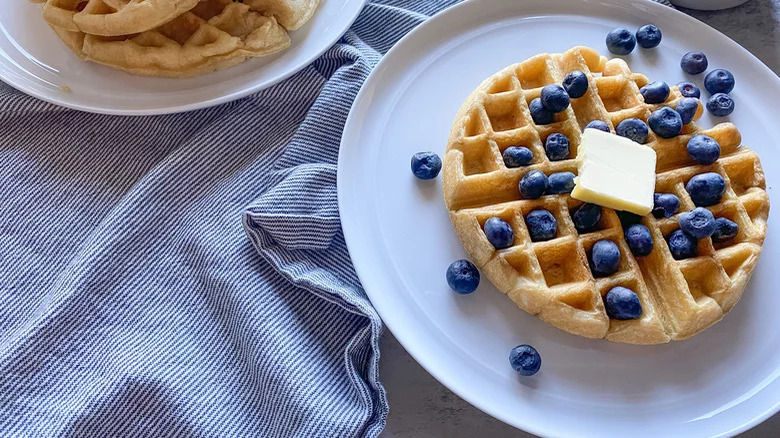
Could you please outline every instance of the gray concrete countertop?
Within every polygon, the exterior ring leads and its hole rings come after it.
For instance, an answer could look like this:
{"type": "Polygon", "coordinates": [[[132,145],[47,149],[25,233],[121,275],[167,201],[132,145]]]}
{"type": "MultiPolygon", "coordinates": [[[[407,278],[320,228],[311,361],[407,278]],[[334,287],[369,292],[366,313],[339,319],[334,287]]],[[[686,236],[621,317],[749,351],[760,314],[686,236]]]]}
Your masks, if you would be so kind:
{"type": "MultiPolygon", "coordinates": [[[[432,438],[443,437],[452,438],[481,436],[496,437],[533,437],[531,435],[515,429],[483,413],[458,397],[439,383],[416,363],[390,333],[386,332],[382,341],[382,355],[380,369],[381,379],[387,391],[390,405],[390,411],[387,426],[382,436],[390,438],[432,438]]],[[[759,58],[776,73],[780,74],[780,0],[751,0],[744,4],[728,10],[707,12],[681,9],[732,38],[759,58]]],[[[773,438],[780,435],[780,413],[755,428],[741,435],[740,438],[773,438]]]]}

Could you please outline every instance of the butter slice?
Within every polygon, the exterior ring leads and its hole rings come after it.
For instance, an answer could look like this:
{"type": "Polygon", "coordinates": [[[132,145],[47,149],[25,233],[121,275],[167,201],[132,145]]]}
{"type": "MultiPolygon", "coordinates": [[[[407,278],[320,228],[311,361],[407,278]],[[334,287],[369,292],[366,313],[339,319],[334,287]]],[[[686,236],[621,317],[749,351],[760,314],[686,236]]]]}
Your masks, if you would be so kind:
{"type": "Polygon", "coordinates": [[[627,138],[595,129],[585,129],[577,153],[578,175],[574,180],[575,186],[570,196],[576,199],[614,209],[627,211],[640,215],[646,215],[652,210],[655,185],[656,152],[651,148],[637,143],[627,138]]]}

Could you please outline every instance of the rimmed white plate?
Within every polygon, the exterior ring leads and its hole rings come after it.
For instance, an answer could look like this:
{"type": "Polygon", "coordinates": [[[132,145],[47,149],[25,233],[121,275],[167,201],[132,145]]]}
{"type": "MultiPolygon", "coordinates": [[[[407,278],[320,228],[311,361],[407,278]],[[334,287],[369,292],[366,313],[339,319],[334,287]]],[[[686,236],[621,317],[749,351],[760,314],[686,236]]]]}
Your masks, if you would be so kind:
{"type": "MultiPolygon", "coordinates": [[[[344,231],[354,265],[373,304],[398,340],[437,379],[472,404],[507,423],[539,435],[554,437],[717,437],[734,435],[769,417],[780,409],[780,299],[774,266],[780,253],[780,222],[771,219],[764,252],[741,302],[719,324],[687,341],[654,346],[634,346],[589,340],[564,333],[525,313],[484,279],[476,293],[463,297],[450,292],[443,275],[450,262],[466,256],[450,224],[441,194],[441,181],[416,181],[409,168],[411,154],[423,149],[443,153],[450,126],[462,101],[482,80],[503,67],[541,52],[560,52],[579,44],[589,45],[608,55],[603,41],[608,31],[621,25],[632,30],[651,21],[660,26],[664,37],[660,47],[650,50],[639,49],[625,57],[632,69],[673,84],[688,78],[679,68],[680,57],[689,50],[704,50],[712,67],[728,67],[736,77],[736,110],[730,119],[742,130],[743,143],[760,152],[772,201],[779,206],[773,187],[780,181],[780,125],[775,121],[780,94],[779,78],[742,47],[713,29],[677,11],[649,1],[599,0],[529,0],[518,2],[472,0],[455,6],[418,27],[387,54],[364,86],[353,107],[344,132],[339,159],[338,192],[344,231]],[[523,342],[536,346],[543,358],[542,371],[531,379],[517,376],[508,365],[509,349],[523,342]]],[[[699,124],[708,127],[718,121],[705,114],[699,124]]]]}
{"type": "Polygon", "coordinates": [[[231,101],[261,90],[286,79],[316,59],[345,33],[362,9],[366,0],[322,0],[312,19],[302,28],[290,34],[292,42],[290,48],[276,55],[250,60],[232,68],[199,77],[183,79],[149,78],[135,76],[103,66],[81,60],[64,45],[41,18],[41,6],[21,0],[7,1],[0,17],[0,79],[23,92],[58,105],[91,112],[125,115],[145,115],[171,113],[193,110],[231,101]]]}

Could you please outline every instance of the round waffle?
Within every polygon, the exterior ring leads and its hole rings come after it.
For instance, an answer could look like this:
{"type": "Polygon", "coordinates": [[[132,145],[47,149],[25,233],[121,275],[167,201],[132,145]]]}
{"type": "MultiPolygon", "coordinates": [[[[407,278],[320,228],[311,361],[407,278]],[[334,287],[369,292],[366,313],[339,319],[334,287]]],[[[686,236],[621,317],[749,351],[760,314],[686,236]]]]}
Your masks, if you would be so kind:
{"type": "MultiPolygon", "coordinates": [[[[504,69],[484,81],[464,102],[452,127],[443,166],[443,194],[454,228],[468,253],[484,275],[522,309],[559,328],[581,336],[635,344],[654,344],[688,338],[720,320],[738,301],[756,265],[766,233],[770,203],[758,154],[741,145],[741,135],[732,123],[723,123],[704,131],[692,122],[684,126],[682,135],[662,140],[651,132],[646,145],[657,152],[656,192],[674,193],[681,201],[679,213],[669,218],[642,217],[640,221],[650,229],[655,243],[652,253],[645,257],[634,257],[625,240],[621,220],[615,211],[605,208],[596,229],[581,235],[575,228],[570,215],[583,203],[565,195],[548,195],[535,200],[522,199],[517,185],[523,174],[536,169],[547,174],[564,171],[577,172],[576,155],[583,127],[592,120],[604,120],[612,130],[623,119],[636,117],[646,121],[652,112],[662,106],[674,107],[682,96],[675,86],[664,104],[647,105],[638,89],[649,82],[644,75],[633,73],[622,59],[608,60],[588,47],[576,47],[562,54],[541,54],[504,69]],[[699,241],[697,257],[681,260],[673,259],[665,239],[678,228],[679,215],[695,207],[684,186],[696,174],[715,171],[726,180],[726,191],[719,203],[709,208],[716,217],[725,217],[739,224],[739,234],[726,242],[717,243],[708,238],[699,241]],[[588,76],[589,86],[585,95],[571,100],[571,105],[548,125],[534,125],[527,104],[539,95],[544,84],[561,83],[566,73],[579,69],[588,76]],[[611,320],[604,309],[603,296],[614,286],[625,286],[638,294],[644,312],[636,320],[611,320]],[[616,243],[622,255],[617,273],[596,279],[590,271],[587,255],[595,242],[607,239],[616,243]],[[531,242],[524,217],[537,207],[549,210],[559,222],[556,238],[543,242],[531,242]],[[695,132],[713,137],[721,146],[721,158],[712,165],[697,165],[687,154],[686,143],[695,132]],[[482,229],[485,220],[496,215],[510,224],[516,237],[513,246],[497,251],[488,241],[482,229]],[[554,132],[564,133],[572,142],[569,160],[548,161],[542,143],[554,132]],[[508,146],[526,146],[534,152],[534,160],[528,167],[506,168],[501,155],[508,146]]],[[[702,115],[700,102],[694,120],[702,115]]]]}

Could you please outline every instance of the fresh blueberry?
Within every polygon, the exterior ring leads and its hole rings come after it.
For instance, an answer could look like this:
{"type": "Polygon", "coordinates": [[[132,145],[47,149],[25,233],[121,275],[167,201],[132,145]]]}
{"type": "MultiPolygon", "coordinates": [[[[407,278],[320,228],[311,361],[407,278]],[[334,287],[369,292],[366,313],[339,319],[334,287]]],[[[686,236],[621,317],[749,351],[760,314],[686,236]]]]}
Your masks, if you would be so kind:
{"type": "Polygon", "coordinates": [[[585,73],[579,70],[574,70],[565,76],[562,83],[565,90],[568,94],[570,98],[578,98],[584,95],[588,88],[588,79],[585,73]]]}
{"type": "Polygon", "coordinates": [[[733,99],[728,94],[720,93],[715,93],[708,100],[706,106],[709,112],[716,117],[723,117],[727,116],[733,112],[735,105],[733,99]]]}
{"type": "Polygon", "coordinates": [[[574,181],[575,175],[571,172],[557,172],[549,175],[549,187],[548,192],[552,194],[560,194],[571,193],[574,187],[574,181]]]}
{"type": "Polygon", "coordinates": [[[510,225],[505,221],[497,217],[490,217],[484,224],[483,228],[488,241],[497,249],[503,249],[511,246],[514,241],[514,234],[510,225]]]}
{"type": "Polygon", "coordinates": [[[707,209],[702,207],[698,207],[693,210],[682,215],[679,220],[680,229],[687,234],[698,239],[702,239],[710,236],[715,231],[716,225],[714,215],[707,209]]]}
{"type": "Polygon", "coordinates": [[[680,230],[675,230],[668,238],[668,245],[672,255],[675,260],[680,260],[697,256],[697,251],[698,243],[696,239],[680,230]]]}
{"type": "Polygon", "coordinates": [[[504,151],[503,156],[504,163],[507,168],[515,168],[528,165],[533,161],[533,154],[531,150],[522,146],[510,146],[504,151]]]}
{"type": "Polygon", "coordinates": [[[652,236],[649,229],[644,225],[640,224],[636,224],[629,227],[625,232],[625,238],[632,252],[636,256],[647,256],[652,252],[654,245],[652,236]]]}
{"type": "Polygon", "coordinates": [[[545,241],[555,238],[557,234],[557,221],[553,215],[548,211],[544,209],[537,209],[530,212],[525,219],[532,242],[545,241]]]}
{"type": "Polygon", "coordinates": [[[681,118],[683,124],[687,124],[692,121],[698,107],[698,100],[694,98],[682,98],[677,104],[675,109],[679,114],[681,118]]]}
{"type": "Polygon", "coordinates": [[[576,229],[580,233],[585,233],[593,229],[601,219],[602,215],[602,208],[598,205],[589,203],[585,203],[574,212],[572,219],[576,229]]]}
{"type": "Polygon", "coordinates": [[[707,69],[708,63],[707,59],[704,53],[699,51],[693,51],[685,54],[682,58],[680,64],[681,68],[686,72],[694,75],[699,74],[703,72],[707,69]]]}
{"type": "Polygon", "coordinates": [[[564,88],[556,84],[549,84],[542,88],[540,97],[543,106],[548,112],[557,113],[563,111],[569,106],[570,100],[569,96],[564,88]]]}
{"type": "Polygon", "coordinates": [[[667,218],[672,216],[677,213],[680,203],[679,199],[676,195],[668,193],[654,193],[654,206],[652,212],[655,218],[667,218]]]}
{"type": "Polygon", "coordinates": [[[615,211],[620,221],[622,226],[624,229],[636,224],[640,224],[642,217],[636,214],[630,212],[624,211],[615,211]]]}
{"type": "Polygon", "coordinates": [[[584,129],[597,129],[606,132],[610,132],[610,130],[609,126],[606,122],[599,120],[593,120],[586,125],[584,129]]]}
{"type": "Polygon", "coordinates": [[[691,82],[685,81],[681,81],[683,82],[678,83],[678,89],[683,96],[686,97],[700,98],[701,94],[700,89],[696,85],[691,82]]]}
{"type": "Polygon", "coordinates": [[[713,172],[708,172],[696,175],[690,179],[686,185],[686,189],[690,196],[696,206],[701,206],[705,207],[715,205],[720,201],[725,190],[725,181],[723,177],[717,173],[713,172]]]}
{"type": "Polygon", "coordinates": [[[621,121],[616,128],[616,134],[620,136],[628,138],[640,144],[646,143],[649,133],[648,126],[641,120],[637,118],[629,118],[621,121]]]}
{"type": "Polygon", "coordinates": [[[739,230],[739,225],[736,223],[724,217],[716,218],[716,227],[714,232],[711,236],[712,240],[716,242],[722,242],[730,239],[734,237],[738,234],[739,230]]]}
{"type": "Polygon", "coordinates": [[[570,149],[570,143],[568,137],[561,133],[553,133],[547,137],[545,144],[545,151],[548,158],[552,161],[559,161],[569,157],[570,149]]]}
{"type": "Polygon", "coordinates": [[[680,114],[668,107],[662,107],[652,113],[648,119],[648,124],[655,134],[663,138],[671,138],[681,133],[683,123],[680,114]]]}
{"type": "Polygon", "coordinates": [[[541,366],[541,357],[535,348],[529,345],[520,345],[510,350],[509,360],[512,367],[517,373],[523,376],[531,376],[537,373],[541,366]]]}
{"type": "Polygon", "coordinates": [[[728,70],[722,69],[714,69],[705,76],[704,83],[705,88],[710,94],[721,93],[729,93],[733,90],[735,83],[734,76],[728,70]]]}
{"type": "Polygon", "coordinates": [[[480,279],[480,274],[478,270],[470,261],[463,259],[453,262],[448,268],[446,274],[447,281],[452,290],[460,294],[468,294],[474,292],[478,287],[480,279]]]}
{"type": "Polygon", "coordinates": [[[691,137],[686,146],[688,152],[692,159],[698,163],[706,165],[712,164],[719,158],[721,149],[717,141],[711,137],[702,134],[698,134],[691,137]]]}
{"type": "Polygon", "coordinates": [[[637,294],[633,291],[627,288],[620,286],[616,286],[609,290],[605,297],[605,309],[608,315],[611,319],[622,320],[627,320],[638,319],[642,314],[642,307],[637,294]]]}
{"type": "Polygon", "coordinates": [[[623,28],[617,28],[607,34],[606,43],[608,50],[612,53],[618,55],[626,55],[632,52],[636,44],[636,38],[631,32],[623,28]]]}
{"type": "Polygon", "coordinates": [[[591,268],[594,274],[598,276],[607,276],[615,273],[618,269],[620,257],[620,251],[616,244],[609,240],[600,240],[594,244],[591,253],[591,268]]]}
{"type": "Polygon", "coordinates": [[[643,97],[645,102],[651,104],[656,104],[663,103],[668,97],[670,93],[670,87],[664,81],[654,81],[640,88],[640,92],[643,97]]]}
{"type": "Polygon", "coordinates": [[[525,174],[521,179],[519,183],[519,189],[522,196],[527,199],[537,199],[543,195],[547,191],[549,184],[547,176],[542,172],[538,170],[534,170],[525,174]]]}
{"type": "Polygon", "coordinates": [[[413,155],[411,162],[411,170],[416,177],[420,179],[426,180],[435,178],[439,173],[442,167],[442,160],[438,155],[429,151],[424,152],[419,152],[413,155]]]}
{"type": "Polygon", "coordinates": [[[543,106],[540,98],[535,98],[530,102],[529,106],[529,110],[533,120],[535,124],[540,125],[546,125],[552,123],[554,120],[554,113],[551,112],[545,109],[543,106]]]}
{"type": "Polygon", "coordinates": [[[641,48],[651,48],[655,47],[659,45],[662,37],[661,31],[653,24],[648,24],[639,28],[636,33],[636,39],[641,48]]]}

